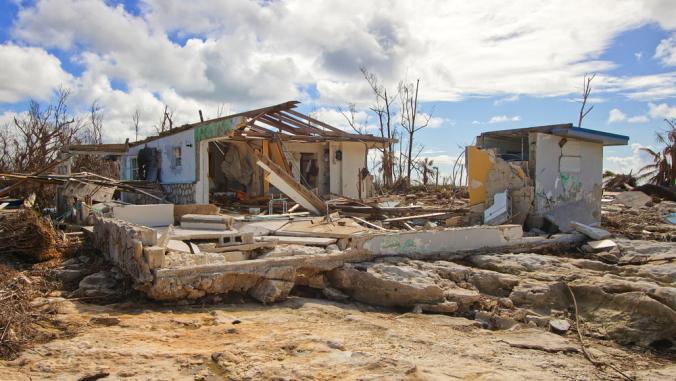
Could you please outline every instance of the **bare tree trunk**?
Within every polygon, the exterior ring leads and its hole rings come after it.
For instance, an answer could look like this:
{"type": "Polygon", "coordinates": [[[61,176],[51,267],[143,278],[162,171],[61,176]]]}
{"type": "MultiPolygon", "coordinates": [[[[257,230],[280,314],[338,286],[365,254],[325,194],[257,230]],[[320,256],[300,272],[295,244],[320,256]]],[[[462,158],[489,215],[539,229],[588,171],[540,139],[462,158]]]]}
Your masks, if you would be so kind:
{"type": "Polygon", "coordinates": [[[585,74],[583,85],[582,103],[579,114],[578,127],[582,127],[582,123],[584,118],[591,112],[594,106],[592,105],[589,109],[585,110],[588,98],[590,94],[591,90],[591,82],[595,77],[595,73],[590,76],[585,74]]]}

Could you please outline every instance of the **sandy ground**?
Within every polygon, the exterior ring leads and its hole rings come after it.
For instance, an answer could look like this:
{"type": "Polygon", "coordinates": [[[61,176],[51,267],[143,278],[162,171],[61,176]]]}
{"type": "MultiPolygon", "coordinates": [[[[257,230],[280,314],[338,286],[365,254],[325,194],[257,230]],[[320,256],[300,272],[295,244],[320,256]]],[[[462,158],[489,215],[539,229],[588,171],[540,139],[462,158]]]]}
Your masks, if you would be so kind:
{"type": "MultiPolygon", "coordinates": [[[[76,380],[86,376],[109,374],[105,379],[146,380],[368,380],[372,379],[395,380],[510,380],[514,379],[569,380],[620,379],[611,369],[601,370],[590,364],[579,351],[579,343],[574,332],[561,336],[535,328],[512,331],[490,331],[479,327],[477,322],[463,318],[429,314],[397,313],[357,304],[345,304],[294,297],[285,302],[269,306],[254,304],[228,304],[164,307],[154,304],[125,303],[101,306],[65,301],[54,304],[59,320],[75,328],[75,335],[29,348],[15,360],[0,362],[0,380],[76,380]],[[540,346],[536,349],[522,348],[523,344],[540,346]]],[[[587,339],[596,358],[612,363],[639,380],[676,380],[676,364],[671,360],[648,353],[621,347],[611,342],[587,339]]]]}

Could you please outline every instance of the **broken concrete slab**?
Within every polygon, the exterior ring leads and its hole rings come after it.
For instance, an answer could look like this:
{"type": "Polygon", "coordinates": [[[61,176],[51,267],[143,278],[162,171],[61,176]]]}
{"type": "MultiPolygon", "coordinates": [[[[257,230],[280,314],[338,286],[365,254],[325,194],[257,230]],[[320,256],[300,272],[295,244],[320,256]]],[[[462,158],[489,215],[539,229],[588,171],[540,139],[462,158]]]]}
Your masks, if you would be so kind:
{"type": "Polygon", "coordinates": [[[581,233],[594,240],[603,240],[611,237],[611,233],[603,229],[594,227],[580,223],[575,221],[571,221],[570,225],[577,231],[581,233]]]}
{"type": "Polygon", "coordinates": [[[183,241],[174,239],[169,239],[166,248],[170,250],[185,252],[189,253],[191,252],[190,247],[188,244],[183,241]]]}
{"type": "Polygon", "coordinates": [[[250,222],[240,221],[236,221],[234,227],[238,231],[244,233],[253,233],[254,236],[263,236],[272,234],[290,222],[290,219],[280,220],[256,221],[250,222]]]}
{"type": "Polygon", "coordinates": [[[217,230],[233,230],[234,218],[227,215],[214,215],[192,214],[186,214],[181,217],[180,226],[185,229],[194,229],[217,230]]]}
{"type": "Polygon", "coordinates": [[[505,246],[524,237],[522,227],[518,225],[503,225],[499,226],[479,226],[456,228],[448,228],[444,230],[434,231],[384,233],[373,235],[358,246],[375,255],[412,255],[421,256],[485,248],[505,246]]]}
{"type": "Polygon", "coordinates": [[[265,242],[276,242],[280,244],[294,244],[314,246],[321,246],[325,247],[332,244],[336,243],[338,240],[335,238],[309,237],[280,236],[279,236],[263,236],[259,237],[256,237],[256,241],[265,242]]]}
{"type": "Polygon", "coordinates": [[[150,227],[160,227],[173,225],[174,221],[174,204],[149,204],[147,205],[117,205],[113,207],[113,217],[119,219],[138,225],[150,227]]]}
{"type": "Polygon", "coordinates": [[[181,240],[216,240],[225,236],[238,233],[238,232],[231,230],[218,230],[196,229],[186,229],[181,227],[177,227],[173,229],[170,235],[170,239],[181,240]]]}
{"type": "Polygon", "coordinates": [[[615,200],[620,203],[632,208],[640,208],[645,206],[648,202],[653,201],[651,197],[640,191],[627,191],[615,194],[615,200]]]}
{"type": "Polygon", "coordinates": [[[181,220],[181,216],[188,214],[211,215],[216,215],[220,213],[220,209],[217,205],[209,204],[174,204],[174,222],[178,224],[181,220]]]}
{"type": "Polygon", "coordinates": [[[603,240],[590,241],[586,244],[591,248],[592,252],[597,252],[601,251],[610,250],[617,247],[617,244],[613,241],[609,239],[605,239],[603,240]]]}

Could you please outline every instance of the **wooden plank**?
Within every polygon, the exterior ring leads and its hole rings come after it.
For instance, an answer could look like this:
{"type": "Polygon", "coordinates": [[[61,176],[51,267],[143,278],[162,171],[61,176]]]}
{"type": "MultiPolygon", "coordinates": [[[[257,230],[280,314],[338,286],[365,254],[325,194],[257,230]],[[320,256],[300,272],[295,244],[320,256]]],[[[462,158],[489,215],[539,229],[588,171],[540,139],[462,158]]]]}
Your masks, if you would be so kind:
{"type": "MultiPolygon", "coordinates": [[[[267,158],[270,158],[270,146],[269,148],[270,142],[267,140],[263,140],[262,143],[262,155],[267,158]]],[[[267,178],[267,176],[263,176],[263,193],[268,195],[269,191],[269,182],[267,178]]]]}
{"type": "Polygon", "coordinates": [[[310,237],[295,236],[259,236],[261,237],[256,237],[256,241],[267,242],[275,241],[280,244],[295,244],[313,246],[327,246],[333,244],[337,242],[337,238],[310,237]]]}
{"type": "Polygon", "coordinates": [[[403,222],[403,225],[410,231],[416,231],[416,229],[412,227],[412,226],[405,222],[403,222]]]}
{"type": "Polygon", "coordinates": [[[390,218],[383,220],[383,222],[389,222],[406,221],[416,219],[420,219],[427,218],[436,217],[448,214],[449,213],[439,212],[437,213],[432,213],[416,215],[407,216],[390,218]]]}
{"type": "Polygon", "coordinates": [[[252,251],[257,249],[266,248],[273,248],[277,245],[277,241],[266,241],[264,242],[257,242],[248,244],[236,245],[232,245],[221,247],[216,246],[207,248],[203,246],[201,250],[214,253],[220,253],[236,251],[252,251]]]}
{"type": "Polygon", "coordinates": [[[281,168],[264,157],[258,155],[257,165],[269,173],[269,180],[274,186],[296,202],[300,204],[308,210],[316,214],[320,215],[324,209],[324,202],[316,195],[303,186],[281,168]]]}
{"type": "Polygon", "coordinates": [[[340,238],[349,238],[357,234],[368,232],[368,229],[358,224],[353,220],[349,218],[338,218],[332,222],[328,222],[323,218],[315,218],[310,220],[296,221],[289,222],[282,228],[275,232],[275,235],[313,237],[340,238]]]}
{"type": "Polygon", "coordinates": [[[379,230],[386,231],[387,229],[367,221],[358,217],[354,217],[354,216],[351,218],[365,225],[373,228],[379,230]]]}

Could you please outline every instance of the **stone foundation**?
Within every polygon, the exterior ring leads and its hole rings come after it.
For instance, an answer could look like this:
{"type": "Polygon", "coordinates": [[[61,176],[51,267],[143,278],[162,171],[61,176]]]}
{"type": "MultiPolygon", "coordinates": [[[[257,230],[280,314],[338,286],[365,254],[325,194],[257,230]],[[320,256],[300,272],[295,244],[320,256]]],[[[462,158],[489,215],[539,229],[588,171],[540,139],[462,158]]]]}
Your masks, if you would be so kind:
{"type": "Polygon", "coordinates": [[[157,234],[155,230],[145,227],[132,224],[122,220],[111,218],[97,217],[95,220],[93,241],[94,247],[102,251],[105,257],[129,276],[137,284],[147,284],[152,282],[154,278],[152,270],[164,266],[165,249],[157,246],[157,234]]]}
{"type": "Polygon", "coordinates": [[[350,288],[335,280],[342,270],[359,271],[361,264],[380,258],[400,257],[430,260],[439,259],[462,258],[487,250],[531,251],[556,245],[578,245],[582,239],[579,235],[564,235],[551,238],[533,237],[523,237],[520,226],[471,227],[422,232],[373,234],[355,238],[353,247],[344,251],[317,249],[310,251],[281,250],[295,245],[280,247],[274,250],[289,254],[275,255],[265,254],[257,259],[248,259],[239,252],[194,254],[169,250],[157,246],[156,232],[148,228],[109,218],[99,218],[94,229],[97,245],[113,263],[117,265],[135,281],[137,288],[153,299],[166,300],[196,299],[209,295],[233,293],[246,294],[264,303],[269,303],[286,298],[291,290],[296,285],[330,291],[335,286],[344,290],[350,288]],[[238,254],[240,259],[233,259],[232,254],[238,254]]]}
{"type": "Polygon", "coordinates": [[[167,200],[175,204],[194,204],[196,201],[195,194],[196,196],[195,184],[191,183],[186,183],[182,184],[163,184],[161,185],[167,196],[167,200]]]}

